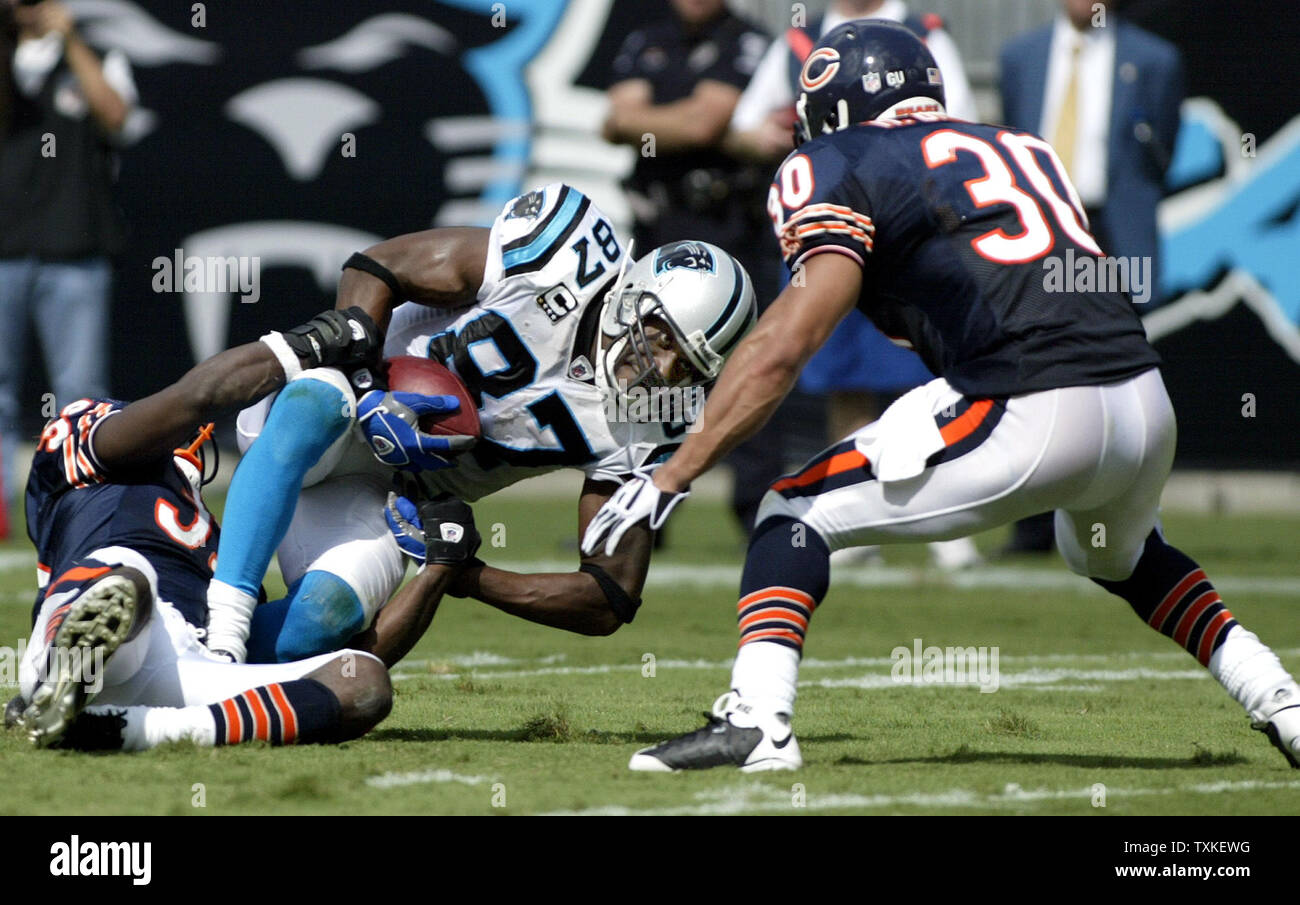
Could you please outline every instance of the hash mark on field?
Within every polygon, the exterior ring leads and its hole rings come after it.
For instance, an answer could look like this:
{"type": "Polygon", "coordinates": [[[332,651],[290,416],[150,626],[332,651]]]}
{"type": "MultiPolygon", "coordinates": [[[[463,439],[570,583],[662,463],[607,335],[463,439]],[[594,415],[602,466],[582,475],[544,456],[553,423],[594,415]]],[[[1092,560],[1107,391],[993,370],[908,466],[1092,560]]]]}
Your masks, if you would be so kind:
{"type": "Polygon", "coordinates": [[[364,779],[366,786],[383,789],[430,783],[459,783],[474,786],[486,784],[492,781],[489,777],[460,775],[444,769],[401,773],[390,772],[364,779]]]}
{"type": "MultiPolygon", "coordinates": [[[[661,808],[641,809],[618,805],[607,805],[571,810],[551,811],[541,816],[663,816],[676,815],[707,816],[730,815],[759,811],[799,813],[803,811],[859,809],[869,810],[900,807],[956,808],[1013,808],[1033,802],[1071,800],[1089,804],[1094,793],[1091,787],[1076,789],[1023,789],[1013,782],[998,794],[984,794],[966,789],[954,789],[938,793],[908,793],[896,795],[868,795],[841,793],[819,796],[808,793],[797,807],[789,790],[754,783],[698,792],[692,797],[696,804],[661,808]]],[[[1161,796],[1179,794],[1217,794],[1267,790],[1300,790],[1300,780],[1274,782],[1250,780],[1192,784],[1164,789],[1133,788],[1107,788],[1107,797],[1112,802],[1129,797],[1161,796]]]]}

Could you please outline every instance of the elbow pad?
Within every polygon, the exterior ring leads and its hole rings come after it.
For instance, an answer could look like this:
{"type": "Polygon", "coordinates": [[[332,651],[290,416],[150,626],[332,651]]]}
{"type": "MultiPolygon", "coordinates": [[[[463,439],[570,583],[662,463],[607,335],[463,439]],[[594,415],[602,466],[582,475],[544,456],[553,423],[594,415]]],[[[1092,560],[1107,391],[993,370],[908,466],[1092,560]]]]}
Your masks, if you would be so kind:
{"type": "Polygon", "coordinates": [[[580,572],[591,575],[597,582],[609,605],[621,622],[631,624],[642,599],[632,597],[600,566],[590,563],[582,563],[579,568],[580,572]]]}

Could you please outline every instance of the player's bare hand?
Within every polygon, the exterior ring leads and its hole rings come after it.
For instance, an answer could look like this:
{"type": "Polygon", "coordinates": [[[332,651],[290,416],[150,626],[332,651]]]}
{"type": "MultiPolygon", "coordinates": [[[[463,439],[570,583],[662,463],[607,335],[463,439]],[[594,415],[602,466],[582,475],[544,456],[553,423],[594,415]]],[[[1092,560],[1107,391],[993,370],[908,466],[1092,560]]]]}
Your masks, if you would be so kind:
{"type": "Polygon", "coordinates": [[[635,524],[647,519],[650,530],[658,530],[666,521],[673,508],[690,494],[687,489],[679,492],[663,491],[655,485],[650,471],[638,470],[633,478],[627,482],[607,500],[588,526],[582,541],[582,552],[589,556],[603,548],[605,555],[613,555],[624,534],[635,524]]]}

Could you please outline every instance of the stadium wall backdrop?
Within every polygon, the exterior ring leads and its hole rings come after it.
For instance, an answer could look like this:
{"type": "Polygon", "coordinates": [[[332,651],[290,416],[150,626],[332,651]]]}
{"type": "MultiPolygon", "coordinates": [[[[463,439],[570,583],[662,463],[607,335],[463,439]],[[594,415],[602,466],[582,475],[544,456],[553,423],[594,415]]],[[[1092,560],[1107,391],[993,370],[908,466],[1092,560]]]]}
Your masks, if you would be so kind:
{"type": "MultiPolygon", "coordinates": [[[[504,28],[489,0],[318,5],[305,17],[293,6],[239,0],[207,5],[204,23],[196,25],[192,6],[155,0],[102,4],[71,2],[92,45],[111,40],[132,62],[142,101],[123,153],[119,196],[132,228],[129,249],[117,263],[113,337],[114,393],[137,398],[181,374],[194,358],[302,319],[330,302],[339,264],[374,238],[439,224],[487,222],[503,201],[526,184],[556,176],[573,181],[617,217],[624,210],[616,182],[631,160],[598,141],[598,110],[614,50],[631,26],[667,11],[666,2],[537,0],[506,4],[504,28]],[[155,293],[151,262],[180,248],[187,255],[238,255],[260,258],[260,299],[245,305],[232,292],[155,293]]],[[[1178,189],[1161,210],[1168,303],[1145,316],[1180,416],[1180,466],[1293,467],[1300,461],[1300,438],[1291,417],[1300,407],[1300,68],[1300,19],[1291,0],[1234,0],[1217,5],[1212,14],[1176,0],[1130,0],[1119,9],[1182,48],[1189,94],[1172,178],[1178,189]]],[[[30,399],[43,392],[33,375],[30,399]]]]}

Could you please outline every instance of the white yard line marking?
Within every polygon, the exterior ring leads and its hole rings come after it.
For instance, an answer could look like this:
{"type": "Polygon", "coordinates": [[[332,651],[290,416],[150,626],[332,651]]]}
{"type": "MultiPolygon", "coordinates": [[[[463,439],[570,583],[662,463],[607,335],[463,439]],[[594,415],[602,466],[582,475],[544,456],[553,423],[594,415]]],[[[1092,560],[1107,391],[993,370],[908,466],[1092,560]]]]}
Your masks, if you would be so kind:
{"type": "MultiPolygon", "coordinates": [[[[888,567],[838,571],[833,577],[833,587],[872,589],[935,587],[963,590],[980,589],[1019,591],[1059,591],[1101,596],[1108,593],[1088,580],[1068,572],[1063,565],[1057,570],[985,566],[955,573],[942,573],[931,570],[888,567]]],[[[652,565],[646,584],[646,588],[679,590],[684,587],[735,590],[739,583],[741,569],[738,561],[735,565],[672,564],[652,565]]],[[[1211,580],[1222,593],[1285,596],[1300,596],[1300,576],[1235,576],[1211,574],[1211,580]]],[[[567,572],[575,568],[572,560],[542,560],[493,562],[499,568],[522,573],[567,572]]],[[[35,568],[35,555],[20,551],[0,552],[0,572],[35,568]]]]}
{"type": "MultiPolygon", "coordinates": [[[[1018,671],[999,670],[999,685],[1004,686],[1052,686],[1042,690],[1100,690],[1098,683],[1144,680],[1187,680],[1208,678],[1208,672],[1200,668],[1164,670],[1128,665],[1133,662],[1189,662],[1188,654],[1180,651],[1162,652],[1126,652],[1107,655],[1008,655],[1000,657],[1000,663],[1015,664],[1067,663],[1057,668],[1033,667],[1018,671]],[[1069,666],[1078,663],[1113,664],[1113,669],[1080,669],[1069,666]],[[1067,679],[1086,684],[1082,685],[1055,685],[1067,679]]],[[[639,661],[631,663],[578,666],[545,666],[529,669],[495,670],[474,670],[475,678],[484,680],[554,676],[579,676],[640,671],[644,665],[639,661]]],[[[478,657],[474,655],[449,655],[445,658],[404,660],[392,669],[394,681],[425,677],[440,680],[454,680],[461,677],[461,672],[431,673],[428,668],[440,664],[462,664],[478,657]]],[[[890,672],[857,677],[831,678],[801,681],[799,685],[807,687],[880,689],[929,683],[897,682],[890,672]]],[[[869,658],[851,657],[833,660],[810,658],[803,661],[801,669],[808,670],[878,667],[891,668],[895,661],[889,657],[869,658]]],[[[731,668],[732,660],[686,660],[658,659],[655,669],[724,670],[731,668]]],[[[499,658],[510,663],[554,662],[564,655],[554,654],[531,661],[499,658]]],[[[1300,656],[1300,647],[1274,651],[1285,657],[1300,656]]]]}
{"type": "MultiPolygon", "coordinates": [[[[800,794],[756,783],[698,792],[692,797],[696,804],[647,809],[641,809],[618,805],[606,805],[574,810],[551,811],[541,816],[613,816],[728,815],[758,811],[799,813],[805,811],[859,809],[868,810],[903,807],[948,808],[1013,808],[1034,802],[1070,800],[1090,802],[1094,793],[1091,787],[1075,789],[1023,789],[1011,783],[999,794],[984,794],[966,789],[953,789],[938,793],[908,793],[893,795],[832,794],[828,795],[800,794]]],[[[1198,783],[1163,789],[1106,787],[1108,804],[1128,798],[1182,794],[1217,794],[1275,790],[1300,791],[1300,780],[1272,782],[1252,781],[1198,783]]]]}
{"type": "Polygon", "coordinates": [[[460,775],[444,769],[399,773],[390,772],[366,778],[364,782],[368,787],[384,789],[420,784],[435,783],[457,783],[474,786],[487,784],[493,781],[490,777],[460,775]]]}

